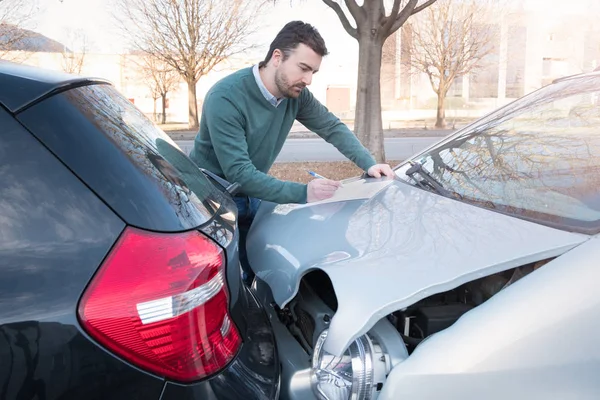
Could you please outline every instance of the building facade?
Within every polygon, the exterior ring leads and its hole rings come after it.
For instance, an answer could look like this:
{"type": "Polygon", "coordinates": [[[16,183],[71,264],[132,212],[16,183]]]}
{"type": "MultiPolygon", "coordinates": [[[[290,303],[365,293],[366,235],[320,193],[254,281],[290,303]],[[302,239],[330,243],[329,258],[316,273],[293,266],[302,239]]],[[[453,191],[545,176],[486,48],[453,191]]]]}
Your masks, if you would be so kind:
{"type": "MultiPolygon", "coordinates": [[[[543,19],[538,12],[520,9],[506,14],[501,20],[488,23],[486,27],[491,33],[493,51],[481,62],[483,66],[472,73],[456,78],[448,93],[446,101],[446,117],[477,116],[494,109],[550,83],[557,78],[594,70],[600,65],[600,27],[593,18],[586,17],[586,10],[557,18],[543,19]]],[[[384,47],[384,64],[382,68],[383,82],[393,82],[393,85],[382,85],[382,106],[388,115],[396,113],[399,117],[407,112],[421,113],[432,118],[435,114],[436,94],[432,89],[427,75],[417,73],[408,66],[411,56],[408,44],[411,38],[411,28],[407,24],[388,40],[392,43],[384,47]]]]}

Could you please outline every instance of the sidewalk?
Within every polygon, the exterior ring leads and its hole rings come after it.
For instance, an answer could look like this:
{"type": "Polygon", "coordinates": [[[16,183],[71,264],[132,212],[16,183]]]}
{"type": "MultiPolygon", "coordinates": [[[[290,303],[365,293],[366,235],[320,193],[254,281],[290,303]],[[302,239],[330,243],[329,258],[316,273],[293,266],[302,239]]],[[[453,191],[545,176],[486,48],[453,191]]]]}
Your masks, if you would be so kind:
{"type": "MultiPolygon", "coordinates": [[[[402,128],[384,129],[384,137],[444,137],[460,128],[466,124],[456,125],[456,129],[439,129],[433,128],[433,124],[429,124],[428,128],[416,126],[402,128]]],[[[164,131],[174,140],[194,140],[198,131],[192,131],[187,129],[187,124],[166,124],[164,125],[157,125],[164,131]]],[[[290,132],[288,138],[294,139],[311,138],[318,138],[316,134],[308,130],[299,123],[295,123],[290,132]]],[[[354,125],[348,122],[347,126],[352,130],[354,125]]]]}

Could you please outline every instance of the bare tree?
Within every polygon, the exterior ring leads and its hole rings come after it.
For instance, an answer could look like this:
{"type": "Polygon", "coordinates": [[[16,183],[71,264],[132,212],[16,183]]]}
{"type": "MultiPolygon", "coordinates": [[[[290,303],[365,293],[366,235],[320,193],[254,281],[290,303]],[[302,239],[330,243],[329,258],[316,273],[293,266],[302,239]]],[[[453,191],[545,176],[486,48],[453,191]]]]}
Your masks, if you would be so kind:
{"type": "Polygon", "coordinates": [[[467,74],[484,66],[483,59],[495,49],[494,32],[489,23],[489,14],[494,8],[493,0],[467,0],[458,2],[451,0],[438,0],[437,4],[431,7],[412,21],[408,27],[409,31],[407,46],[410,50],[410,58],[407,62],[408,66],[419,72],[425,73],[428,77],[432,87],[438,98],[437,105],[436,127],[441,128],[446,127],[444,102],[448,91],[456,78],[467,74]]]}
{"type": "Polygon", "coordinates": [[[176,88],[181,78],[175,69],[171,66],[151,55],[146,54],[141,57],[140,62],[136,62],[142,71],[144,82],[150,90],[154,103],[154,120],[157,121],[156,102],[160,98],[162,102],[161,124],[166,124],[166,113],[167,97],[168,93],[176,88]]]}
{"type": "Polygon", "coordinates": [[[32,32],[24,28],[31,22],[36,10],[34,3],[30,0],[0,0],[0,59],[7,59],[11,61],[19,61],[14,51],[24,47],[26,39],[29,38],[32,32]]]}
{"type": "Polygon", "coordinates": [[[72,74],[81,74],[81,72],[88,49],[87,37],[84,31],[80,29],[72,30],[74,29],[66,29],[66,41],[63,45],[62,58],[61,64],[63,71],[72,74]]]}
{"type": "Polygon", "coordinates": [[[355,23],[351,23],[346,11],[342,8],[341,3],[331,0],[321,0],[327,5],[334,10],[347,33],[358,41],[359,47],[359,57],[357,91],[354,127],[356,135],[371,152],[378,162],[383,162],[385,158],[383,139],[381,96],[381,71],[383,46],[387,38],[396,31],[413,15],[418,13],[433,4],[437,0],[394,0],[392,6],[386,8],[384,0],[363,0],[363,4],[359,5],[356,0],[344,0],[345,7],[355,23]]]}
{"type": "Polygon", "coordinates": [[[397,60],[397,40],[396,35],[390,35],[385,41],[382,47],[382,68],[381,83],[384,85],[392,85],[393,87],[396,78],[395,75],[395,68],[397,60]],[[387,74],[385,72],[386,66],[388,70],[389,70],[387,74]]]}
{"type": "Polygon", "coordinates": [[[122,31],[130,37],[134,48],[152,56],[170,66],[181,75],[188,85],[189,117],[189,129],[198,129],[198,110],[196,92],[196,85],[200,78],[211,71],[220,62],[251,47],[247,42],[248,35],[256,30],[258,13],[263,4],[263,0],[249,1],[237,0],[115,0],[117,6],[114,14],[122,31]]]}

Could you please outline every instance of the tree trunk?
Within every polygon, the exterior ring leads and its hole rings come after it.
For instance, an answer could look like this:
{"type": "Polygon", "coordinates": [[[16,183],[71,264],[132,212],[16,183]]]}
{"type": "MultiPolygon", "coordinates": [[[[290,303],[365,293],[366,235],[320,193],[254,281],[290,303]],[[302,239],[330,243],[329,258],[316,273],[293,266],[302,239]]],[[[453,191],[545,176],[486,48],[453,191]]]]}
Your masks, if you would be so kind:
{"type": "Polygon", "coordinates": [[[162,103],[162,123],[163,125],[166,124],[166,93],[165,93],[161,95],[162,103]]]}
{"type": "Polygon", "coordinates": [[[158,122],[157,119],[157,115],[156,98],[153,98],[153,118],[154,122],[158,122]]]}
{"type": "Polygon", "coordinates": [[[188,88],[188,103],[189,115],[188,128],[191,130],[195,130],[199,128],[198,112],[196,92],[196,84],[197,82],[193,80],[187,80],[188,88]]]}
{"type": "Polygon", "coordinates": [[[385,154],[383,136],[381,105],[381,96],[380,83],[382,52],[382,44],[377,36],[369,31],[365,34],[360,35],[358,39],[359,45],[359,57],[357,91],[357,98],[355,110],[355,120],[354,131],[357,136],[363,145],[367,147],[378,163],[385,162],[385,154]]]}
{"type": "Polygon", "coordinates": [[[437,110],[436,122],[435,127],[438,128],[444,128],[446,127],[445,116],[445,105],[444,107],[445,94],[442,90],[438,95],[437,110]]]}

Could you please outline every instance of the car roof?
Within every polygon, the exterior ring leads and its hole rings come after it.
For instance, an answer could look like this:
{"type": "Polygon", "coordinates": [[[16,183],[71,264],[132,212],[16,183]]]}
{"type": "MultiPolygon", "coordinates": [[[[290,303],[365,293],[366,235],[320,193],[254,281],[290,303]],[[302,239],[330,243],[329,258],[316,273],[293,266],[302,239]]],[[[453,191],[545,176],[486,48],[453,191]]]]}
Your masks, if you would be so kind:
{"type": "Polygon", "coordinates": [[[600,67],[593,70],[595,71],[581,73],[562,77],[554,79],[551,83],[556,83],[568,80],[582,78],[596,76],[600,76],[600,67]]]}
{"type": "Polygon", "coordinates": [[[6,61],[0,61],[0,105],[13,113],[17,113],[40,100],[54,93],[62,91],[74,87],[98,83],[111,83],[103,79],[78,76],[40,68],[18,64],[6,61]]]}

